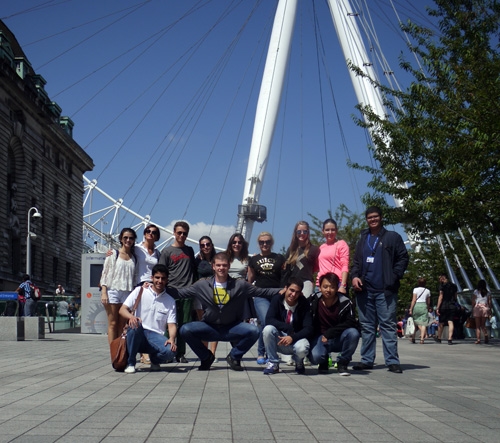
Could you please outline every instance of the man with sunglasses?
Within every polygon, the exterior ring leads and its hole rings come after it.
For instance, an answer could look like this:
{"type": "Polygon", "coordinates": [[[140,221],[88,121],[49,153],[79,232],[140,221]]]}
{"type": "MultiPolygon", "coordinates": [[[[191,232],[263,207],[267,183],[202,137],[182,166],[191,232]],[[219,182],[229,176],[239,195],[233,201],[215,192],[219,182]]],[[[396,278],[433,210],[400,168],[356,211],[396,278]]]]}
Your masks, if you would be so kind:
{"type": "MultiPolygon", "coordinates": [[[[195,256],[193,248],[185,244],[187,238],[189,233],[189,224],[183,221],[179,221],[174,224],[174,242],[169,246],[165,247],[162,251],[159,262],[167,267],[169,279],[169,286],[175,288],[183,288],[191,285],[197,280],[197,276],[195,256]]],[[[193,308],[191,299],[176,300],[177,318],[177,324],[179,328],[184,324],[190,322],[193,308]]],[[[177,351],[176,358],[177,362],[186,363],[189,361],[185,358],[186,344],[182,338],[178,338],[177,343],[177,351]]]]}
{"type": "MultiPolygon", "coordinates": [[[[256,240],[262,253],[252,256],[249,262],[247,278],[249,283],[261,288],[277,288],[281,286],[281,274],[285,260],[284,255],[272,252],[272,248],[274,244],[273,236],[268,232],[261,232],[256,240]]],[[[255,311],[259,321],[259,329],[260,331],[258,343],[258,353],[257,364],[266,364],[266,351],[263,339],[262,330],[266,324],[265,321],[270,304],[269,300],[265,298],[255,298],[254,303],[255,311]]]]}

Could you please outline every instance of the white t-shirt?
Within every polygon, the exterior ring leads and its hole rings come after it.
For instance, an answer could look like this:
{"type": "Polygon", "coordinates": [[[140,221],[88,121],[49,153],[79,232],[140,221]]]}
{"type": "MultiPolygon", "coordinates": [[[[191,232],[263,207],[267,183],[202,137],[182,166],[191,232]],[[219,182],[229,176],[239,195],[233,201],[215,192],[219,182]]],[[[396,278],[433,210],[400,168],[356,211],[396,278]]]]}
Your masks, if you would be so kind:
{"type": "MultiPolygon", "coordinates": [[[[156,294],[153,289],[150,287],[143,290],[142,296],[135,315],[141,318],[143,328],[149,330],[162,334],[165,333],[168,323],[176,323],[176,313],[175,300],[169,295],[165,291],[160,294],[156,294]]],[[[128,307],[132,309],[139,294],[141,287],[136,287],[127,298],[124,303],[128,307]]]]}
{"type": "Polygon", "coordinates": [[[414,288],[413,293],[417,295],[416,303],[425,303],[428,297],[429,299],[431,295],[429,289],[421,287],[416,287],[418,288],[414,288]]]}
{"type": "Polygon", "coordinates": [[[136,258],[135,277],[136,284],[147,281],[148,282],[152,282],[152,271],[153,267],[157,264],[160,257],[160,252],[155,248],[153,253],[154,254],[150,255],[147,248],[141,243],[135,245],[134,249],[134,253],[136,258]]]}

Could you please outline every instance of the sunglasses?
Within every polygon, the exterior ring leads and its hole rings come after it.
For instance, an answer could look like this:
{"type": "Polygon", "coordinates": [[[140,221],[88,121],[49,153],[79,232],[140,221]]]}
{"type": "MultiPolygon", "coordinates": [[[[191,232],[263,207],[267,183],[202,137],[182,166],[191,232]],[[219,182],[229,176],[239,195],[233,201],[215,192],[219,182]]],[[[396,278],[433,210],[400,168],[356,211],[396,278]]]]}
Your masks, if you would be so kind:
{"type": "Polygon", "coordinates": [[[155,236],[159,234],[159,231],[158,230],[148,229],[144,232],[147,234],[150,234],[155,235],[155,236]]]}
{"type": "Polygon", "coordinates": [[[135,237],[131,236],[123,236],[122,239],[123,240],[125,241],[130,240],[135,240],[135,237]]]}
{"type": "Polygon", "coordinates": [[[259,245],[271,245],[271,240],[263,240],[265,241],[260,240],[259,243],[259,245]]]}
{"type": "Polygon", "coordinates": [[[182,231],[178,231],[174,233],[177,235],[182,236],[187,236],[188,234],[188,232],[182,231]]]}
{"type": "Polygon", "coordinates": [[[212,246],[212,244],[210,243],[203,243],[205,244],[200,244],[200,247],[203,248],[207,248],[212,246]]]}
{"type": "Polygon", "coordinates": [[[232,244],[235,245],[241,245],[242,243],[242,241],[233,241],[232,244]]]}
{"type": "Polygon", "coordinates": [[[310,233],[309,232],[309,230],[296,230],[296,235],[301,235],[310,233]]]}

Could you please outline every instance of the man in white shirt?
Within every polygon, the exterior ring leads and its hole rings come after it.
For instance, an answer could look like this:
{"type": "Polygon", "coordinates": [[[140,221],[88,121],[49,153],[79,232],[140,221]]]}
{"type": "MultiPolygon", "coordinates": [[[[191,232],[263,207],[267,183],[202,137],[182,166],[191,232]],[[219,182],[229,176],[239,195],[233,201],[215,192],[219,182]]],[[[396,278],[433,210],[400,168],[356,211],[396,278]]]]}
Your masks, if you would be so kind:
{"type": "Polygon", "coordinates": [[[149,354],[151,361],[151,371],[160,370],[160,363],[174,361],[176,349],[176,337],[177,333],[175,300],[165,291],[168,280],[168,271],[165,265],[157,264],[152,268],[152,285],[145,289],[141,287],[135,288],[127,298],[120,309],[120,315],[128,321],[129,329],[127,335],[128,365],[124,373],[135,373],[136,356],[138,352],[149,354]],[[135,313],[131,312],[142,289],[142,295],[135,313]],[[167,339],[164,335],[167,326],[169,338],[167,339]]]}

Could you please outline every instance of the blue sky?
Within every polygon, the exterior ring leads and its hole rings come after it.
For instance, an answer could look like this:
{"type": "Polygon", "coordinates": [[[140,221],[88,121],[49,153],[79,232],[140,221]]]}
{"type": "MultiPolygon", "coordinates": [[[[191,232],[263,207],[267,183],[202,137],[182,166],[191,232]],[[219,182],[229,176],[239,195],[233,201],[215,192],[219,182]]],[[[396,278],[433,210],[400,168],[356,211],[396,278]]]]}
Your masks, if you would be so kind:
{"type": "MultiPolygon", "coordinates": [[[[185,0],[181,1],[101,0],[23,0],[18,2],[2,2],[2,19],[13,31],[36,72],[46,78],[48,94],[75,123],[74,138],[94,160],[95,169],[85,175],[90,179],[97,179],[99,187],[141,215],[148,215],[162,226],[171,226],[173,221],[183,218],[192,225],[191,236],[196,239],[210,231],[217,245],[223,247],[236,224],[237,205],[241,203],[255,110],[266,51],[277,2],[273,0],[185,0]]],[[[342,202],[355,212],[363,212],[360,198],[370,177],[347,167],[347,160],[370,165],[366,133],[353,123],[356,100],[326,2],[299,1],[288,76],[260,202],[267,207],[267,222],[254,225],[250,251],[257,252],[256,237],[261,230],[272,232],[276,239],[275,250],[288,245],[295,222],[302,219],[309,220],[308,212],[323,219],[342,202]]],[[[370,0],[370,19],[375,25],[383,52],[403,86],[409,81],[398,70],[398,55],[407,49],[388,0],[370,0]]],[[[426,20],[425,7],[431,0],[415,2],[393,0],[402,19],[426,20]]],[[[120,227],[131,223],[125,218],[120,227]]]]}

